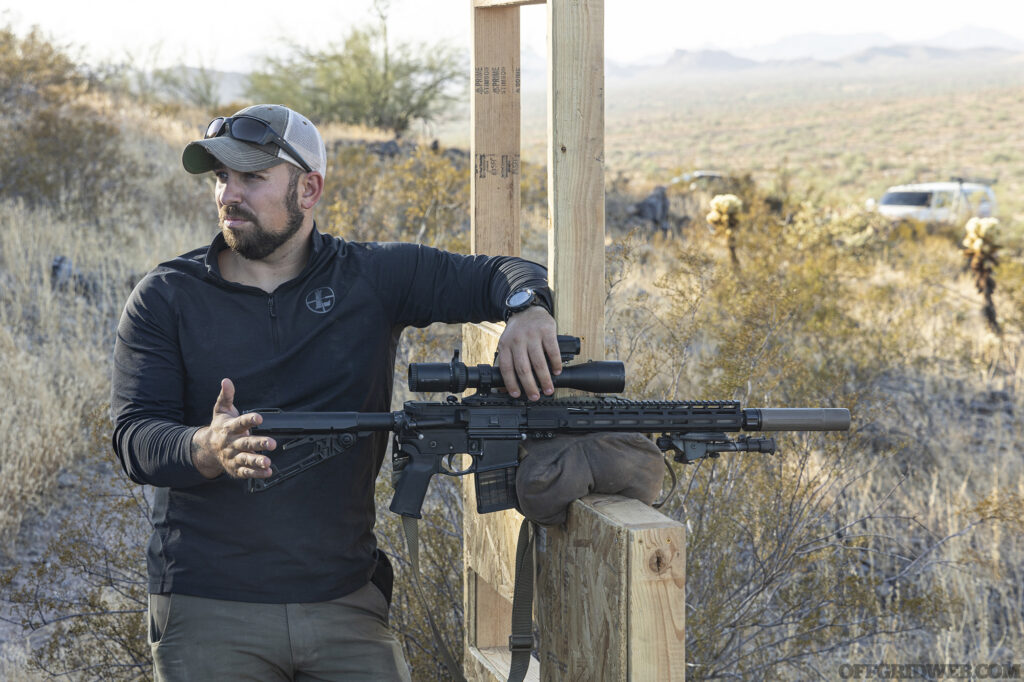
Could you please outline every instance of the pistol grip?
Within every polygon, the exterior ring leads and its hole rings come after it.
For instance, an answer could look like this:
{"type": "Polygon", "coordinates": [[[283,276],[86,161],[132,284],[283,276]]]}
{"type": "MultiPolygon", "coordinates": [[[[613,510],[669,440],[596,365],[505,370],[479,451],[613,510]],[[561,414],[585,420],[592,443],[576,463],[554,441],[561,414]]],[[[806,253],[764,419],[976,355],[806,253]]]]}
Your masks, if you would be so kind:
{"type": "Polygon", "coordinates": [[[403,444],[403,449],[393,459],[393,484],[395,492],[389,508],[393,512],[400,515],[417,519],[422,518],[421,510],[431,477],[438,472],[439,459],[432,455],[422,455],[414,446],[403,444]]]}

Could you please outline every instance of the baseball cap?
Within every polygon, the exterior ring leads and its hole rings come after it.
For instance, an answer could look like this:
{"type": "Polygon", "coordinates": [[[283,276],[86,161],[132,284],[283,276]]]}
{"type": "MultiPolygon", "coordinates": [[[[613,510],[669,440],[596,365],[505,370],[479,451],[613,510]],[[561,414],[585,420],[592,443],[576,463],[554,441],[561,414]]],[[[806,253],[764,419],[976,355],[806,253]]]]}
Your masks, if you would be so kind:
{"type": "Polygon", "coordinates": [[[315,125],[304,116],[282,105],[272,104],[261,104],[244,108],[228,119],[219,118],[212,121],[208,130],[214,130],[215,124],[228,128],[222,133],[217,131],[216,136],[191,142],[185,148],[182,155],[183,166],[189,173],[198,174],[209,171],[221,164],[232,169],[246,172],[266,169],[283,161],[302,168],[303,164],[275,141],[269,139],[264,145],[233,138],[230,128],[231,120],[240,117],[254,119],[267,125],[272,134],[265,137],[279,136],[299,154],[309,167],[323,176],[326,172],[326,150],[322,139],[315,125]]]}

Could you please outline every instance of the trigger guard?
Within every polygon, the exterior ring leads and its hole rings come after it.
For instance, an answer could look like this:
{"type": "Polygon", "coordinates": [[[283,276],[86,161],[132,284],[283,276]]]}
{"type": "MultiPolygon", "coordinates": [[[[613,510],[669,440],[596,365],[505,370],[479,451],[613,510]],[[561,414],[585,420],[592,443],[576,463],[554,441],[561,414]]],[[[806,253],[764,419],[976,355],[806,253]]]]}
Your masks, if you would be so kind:
{"type": "Polygon", "coordinates": [[[443,474],[453,476],[461,476],[473,472],[475,463],[471,458],[470,464],[464,468],[459,468],[454,465],[454,458],[459,455],[465,453],[451,453],[444,456],[440,467],[443,474]]]}

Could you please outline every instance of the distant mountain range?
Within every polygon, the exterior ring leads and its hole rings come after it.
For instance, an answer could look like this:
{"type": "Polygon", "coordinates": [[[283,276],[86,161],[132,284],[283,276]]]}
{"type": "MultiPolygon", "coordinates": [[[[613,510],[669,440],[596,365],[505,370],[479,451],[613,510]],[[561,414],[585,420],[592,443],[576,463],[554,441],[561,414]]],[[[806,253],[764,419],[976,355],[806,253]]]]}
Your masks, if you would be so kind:
{"type": "Polygon", "coordinates": [[[960,50],[967,50],[979,48],[997,48],[1017,52],[1024,51],[1024,41],[995,30],[971,26],[966,26],[934,38],[910,43],[899,43],[883,33],[868,33],[841,35],[831,35],[814,33],[794,35],[770,44],[734,52],[739,56],[758,61],[809,59],[825,61],[835,61],[876,47],[890,47],[898,44],[960,50]]]}
{"type": "MultiPolygon", "coordinates": [[[[1024,41],[995,30],[968,26],[931,39],[907,43],[897,43],[883,33],[868,33],[837,35],[810,33],[791,36],[769,44],[748,49],[726,51],[719,49],[678,50],[631,63],[607,62],[605,74],[610,84],[696,76],[770,72],[810,74],[838,69],[907,68],[926,68],[937,65],[981,65],[1024,61],[1024,41]]],[[[523,92],[543,90],[546,85],[546,58],[528,49],[521,54],[523,92]]],[[[233,101],[242,99],[246,73],[219,73],[219,88],[222,101],[233,101]]]]}
{"type": "MultiPolygon", "coordinates": [[[[917,44],[874,46],[834,59],[803,57],[784,59],[755,60],[719,50],[678,50],[659,65],[622,65],[611,63],[606,64],[606,79],[610,86],[630,84],[643,85],[655,82],[669,83],[687,78],[766,75],[801,77],[835,73],[874,73],[882,69],[891,73],[940,70],[951,71],[968,69],[988,71],[1004,65],[1018,68],[1024,64],[1024,50],[1019,51],[996,47],[977,47],[958,49],[917,44]]],[[[523,82],[527,83],[544,73],[528,74],[524,68],[523,82]]]]}
{"type": "MultiPolygon", "coordinates": [[[[789,36],[772,43],[745,49],[731,49],[726,54],[756,62],[779,62],[808,60],[825,61],[836,61],[878,47],[907,46],[944,48],[950,50],[969,50],[979,48],[998,48],[1014,52],[1024,52],[1024,41],[996,30],[970,26],[966,26],[928,40],[901,43],[882,33],[834,34],[808,33],[789,36]]],[[[678,51],[648,57],[640,62],[628,64],[620,63],[615,66],[626,67],[659,66],[672,58],[678,51]]],[[[723,52],[718,48],[704,48],[694,52],[723,52]]]]}
{"type": "Polygon", "coordinates": [[[764,69],[824,67],[829,68],[860,65],[868,65],[881,62],[902,62],[908,64],[942,61],[952,62],[1008,59],[1020,53],[1003,48],[981,47],[954,49],[915,44],[893,44],[884,46],[872,46],[836,59],[825,59],[810,57],[801,57],[782,59],[754,60],[718,50],[678,50],[666,59],[663,64],[655,66],[615,65],[610,71],[611,75],[621,76],[651,70],[685,72],[717,72],[753,69],[764,69]]]}

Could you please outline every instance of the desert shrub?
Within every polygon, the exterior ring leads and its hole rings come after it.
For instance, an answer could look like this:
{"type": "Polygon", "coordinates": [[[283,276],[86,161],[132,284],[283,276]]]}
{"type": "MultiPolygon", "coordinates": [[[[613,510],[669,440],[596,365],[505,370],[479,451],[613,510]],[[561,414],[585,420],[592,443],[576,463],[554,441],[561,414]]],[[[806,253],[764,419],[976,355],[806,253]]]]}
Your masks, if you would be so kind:
{"type": "Polygon", "coordinates": [[[102,200],[115,201],[123,198],[121,178],[136,172],[131,159],[122,152],[118,125],[104,116],[85,95],[89,89],[89,81],[65,52],[45,39],[37,28],[20,38],[8,27],[0,30],[0,136],[12,142],[0,148],[0,197],[21,199],[31,206],[41,205],[58,210],[73,204],[86,214],[93,213],[103,206],[102,200]]]}
{"type": "Polygon", "coordinates": [[[1019,549],[1009,529],[1019,525],[1020,466],[1007,458],[1016,428],[1007,423],[1018,400],[1011,389],[1018,375],[1016,356],[991,356],[991,340],[979,345],[977,318],[969,315],[968,278],[958,275],[960,252],[947,236],[925,230],[910,239],[869,213],[821,209],[806,201],[778,215],[752,212],[739,247],[744,268],[739,273],[727,266],[727,249],[700,231],[653,245],[633,234],[610,247],[619,264],[609,270],[608,353],[626,360],[630,386],[642,396],[739,400],[748,406],[837,405],[851,408],[855,428],[848,437],[784,436],[781,457],[724,456],[685,470],[679,499],[667,511],[687,523],[688,677],[798,678],[834,676],[836,655],[879,657],[895,642],[943,661],[950,641],[956,641],[962,656],[997,661],[1023,636],[1011,615],[1020,606],[1016,591],[1005,589],[1019,575],[1019,549]],[[967,369],[987,356],[991,380],[980,381],[967,369]],[[654,283],[634,277],[640,267],[665,273],[654,283]],[[1001,473],[981,480],[972,475],[976,467],[1001,473]],[[976,452],[970,459],[950,455],[960,446],[976,452]],[[987,618],[983,634],[965,624],[987,618]]]}
{"type": "Polygon", "coordinates": [[[142,490],[112,470],[115,466],[105,451],[111,427],[105,403],[99,403],[92,427],[94,438],[87,456],[80,458],[60,504],[64,521],[44,552],[47,559],[28,567],[16,567],[0,575],[0,586],[10,607],[10,617],[31,634],[25,657],[25,671],[49,677],[65,677],[78,680],[127,680],[150,679],[152,665],[147,633],[148,582],[144,549],[150,533],[149,506],[142,490]]]}
{"type": "Polygon", "coordinates": [[[186,220],[209,219],[209,202],[197,202],[198,194],[205,193],[204,184],[180,170],[180,151],[186,140],[196,136],[181,124],[144,109],[106,85],[103,74],[76,63],[67,50],[47,40],[37,28],[20,37],[9,27],[0,28],[0,135],[11,142],[0,148],[0,199],[19,201],[28,208],[44,208],[57,218],[81,221],[84,225],[117,231],[125,238],[139,238],[138,224],[124,226],[125,214],[147,219],[147,224],[174,216],[186,220]]]}
{"type": "Polygon", "coordinates": [[[395,157],[380,156],[361,146],[342,147],[332,159],[324,197],[325,229],[348,239],[386,241],[407,240],[456,251],[468,252],[468,169],[452,162],[449,158],[422,146],[395,157]]]}
{"type": "Polygon", "coordinates": [[[353,28],[342,42],[317,51],[295,44],[284,58],[266,58],[261,70],[250,75],[247,95],[257,100],[284,102],[305,113],[316,122],[337,122],[366,125],[392,131],[397,135],[404,134],[415,121],[432,122],[443,116],[456,98],[457,87],[464,82],[463,67],[458,53],[448,45],[416,46],[405,43],[393,45],[388,41],[386,3],[376,3],[378,22],[374,26],[353,28]]]}
{"type": "Polygon", "coordinates": [[[7,111],[33,108],[37,106],[67,103],[87,88],[87,80],[80,71],[78,65],[64,49],[46,38],[37,26],[23,37],[17,35],[9,24],[0,29],[0,101],[7,111]]]}

